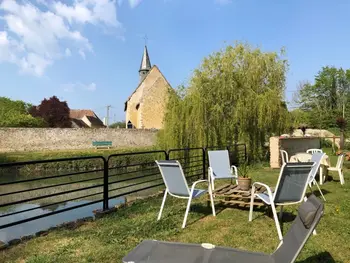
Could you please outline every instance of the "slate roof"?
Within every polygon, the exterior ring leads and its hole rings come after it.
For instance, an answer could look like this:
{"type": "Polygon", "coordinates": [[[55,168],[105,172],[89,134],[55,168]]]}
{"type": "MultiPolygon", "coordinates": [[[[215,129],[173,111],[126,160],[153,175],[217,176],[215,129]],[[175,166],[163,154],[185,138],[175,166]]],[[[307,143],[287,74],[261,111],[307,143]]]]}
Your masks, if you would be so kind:
{"type": "Polygon", "coordinates": [[[151,64],[147,48],[147,47],[145,44],[143,56],[142,58],[140,67],[139,71],[149,71],[151,68],[151,64]]]}

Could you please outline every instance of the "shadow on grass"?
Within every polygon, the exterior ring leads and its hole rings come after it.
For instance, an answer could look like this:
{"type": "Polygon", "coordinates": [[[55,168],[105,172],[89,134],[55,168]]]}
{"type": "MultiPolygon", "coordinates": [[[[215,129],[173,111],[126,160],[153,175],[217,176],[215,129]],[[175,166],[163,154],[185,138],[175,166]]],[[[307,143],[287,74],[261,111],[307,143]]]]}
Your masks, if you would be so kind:
{"type": "Polygon", "coordinates": [[[334,177],[333,176],[329,176],[328,174],[327,182],[333,182],[340,183],[340,179],[334,179],[334,177]]]}
{"type": "MultiPolygon", "coordinates": [[[[317,197],[323,200],[321,194],[317,188],[318,187],[314,187],[312,188],[313,192],[313,194],[317,197]]],[[[324,196],[325,196],[330,193],[333,193],[327,190],[323,189],[322,190],[322,186],[320,186],[322,192],[324,196]]],[[[311,195],[312,193],[307,193],[307,197],[311,195]]]]}
{"type": "MultiPolygon", "coordinates": [[[[193,219],[192,219],[188,217],[187,220],[186,226],[188,226],[194,224],[199,221],[208,216],[212,216],[212,210],[211,206],[207,206],[199,204],[193,204],[190,208],[190,212],[199,213],[197,214],[202,214],[199,218],[193,219]]],[[[216,214],[217,215],[222,212],[225,208],[226,207],[215,206],[215,210],[216,214]]]]}
{"type": "Polygon", "coordinates": [[[301,261],[297,261],[297,263],[337,263],[344,263],[341,261],[335,261],[329,252],[326,251],[321,253],[310,257],[306,259],[301,261]]]}

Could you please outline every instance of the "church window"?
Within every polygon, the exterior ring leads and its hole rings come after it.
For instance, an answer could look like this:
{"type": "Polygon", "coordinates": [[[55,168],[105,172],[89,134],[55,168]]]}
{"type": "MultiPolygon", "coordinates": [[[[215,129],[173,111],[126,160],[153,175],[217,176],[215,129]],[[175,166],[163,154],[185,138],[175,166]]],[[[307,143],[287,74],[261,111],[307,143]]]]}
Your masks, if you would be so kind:
{"type": "Polygon", "coordinates": [[[127,124],[127,128],[130,129],[134,128],[133,127],[133,125],[130,120],[129,120],[127,124]]]}

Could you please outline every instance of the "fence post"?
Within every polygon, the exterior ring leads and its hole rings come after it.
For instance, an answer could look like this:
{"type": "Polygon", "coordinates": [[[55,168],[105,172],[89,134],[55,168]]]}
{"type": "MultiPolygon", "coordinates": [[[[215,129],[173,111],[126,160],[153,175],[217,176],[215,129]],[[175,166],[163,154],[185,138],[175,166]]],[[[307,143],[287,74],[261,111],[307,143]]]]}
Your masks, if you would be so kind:
{"type": "Polygon", "coordinates": [[[206,147],[202,148],[203,158],[202,157],[203,161],[203,179],[206,179],[206,148],[204,148],[206,147]]]}
{"type": "Polygon", "coordinates": [[[168,150],[168,152],[164,151],[166,159],[167,160],[169,160],[169,151],[171,150],[168,150]]]}
{"type": "Polygon", "coordinates": [[[108,161],[104,158],[104,174],[103,191],[103,210],[108,210],[109,205],[108,204],[108,198],[109,200],[108,191],[108,184],[109,166],[108,164],[109,158],[108,161]]]}

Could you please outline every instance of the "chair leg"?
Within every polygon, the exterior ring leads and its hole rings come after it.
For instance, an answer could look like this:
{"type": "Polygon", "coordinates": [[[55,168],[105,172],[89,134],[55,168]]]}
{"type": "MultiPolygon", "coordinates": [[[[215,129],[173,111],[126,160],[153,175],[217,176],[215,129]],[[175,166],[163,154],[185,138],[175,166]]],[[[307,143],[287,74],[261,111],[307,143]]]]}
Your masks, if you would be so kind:
{"type": "Polygon", "coordinates": [[[279,220],[281,221],[283,217],[283,207],[281,204],[279,216],[279,220]]]}
{"type": "Polygon", "coordinates": [[[319,172],[319,184],[322,185],[323,184],[323,180],[324,168],[325,167],[321,166],[319,172]]]}
{"type": "Polygon", "coordinates": [[[187,218],[189,211],[192,199],[192,192],[191,195],[188,201],[188,202],[184,218],[182,226],[182,228],[185,228],[186,224],[187,218]]]}
{"type": "Polygon", "coordinates": [[[309,186],[310,190],[313,195],[314,193],[312,187],[312,183],[310,181],[309,186]]]}
{"type": "Polygon", "coordinates": [[[216,216],[216,213],[214,203],[212,191],[210,183],[208,185],[208,190],[211,202],[213,216],[216,216]]]}
{"type": "Polygon", "coordinates": [[[165,203],[168,191],[166,188],[165,192],[161,206],[158,216],[158,219],[156,220],[160,220],[162,213],[165,203]]]}
{"type": "Polygon", "coordinates": [[[339,169],[338,172],[340,180],[341,185],[343,185],[345,183],[344,180],[344,176],[342,170],[339,169]]]}
{"type": "Polygon", "coordinates": [[[271,203],[271,206],[274,218],[277,231],[280,242],[281,241],[283,240],[283,236],[282,235],[280,226],[276,210],[274,203],[271,203]]]}
{"type": "Polygon", "coordinates": [[[321,195],[324,200],[325,202],[326,200],[317,182],[315,181],[317,180],[314,180],[316,185],[318,189],[321,194],[321,195]]]}
{"type": "Polygon", "coordinates": [[[255,186],[253,186],[251,192],[250,208],[249,215],[249,222],[252,221],[253,209],[254,198],[255,192],[255,186]]]}

